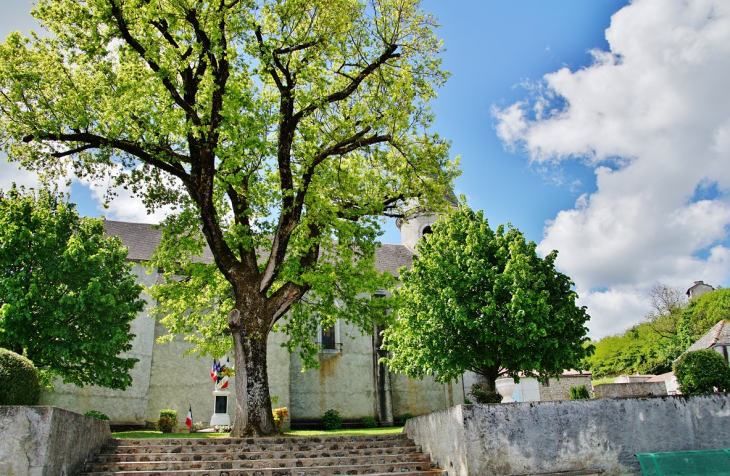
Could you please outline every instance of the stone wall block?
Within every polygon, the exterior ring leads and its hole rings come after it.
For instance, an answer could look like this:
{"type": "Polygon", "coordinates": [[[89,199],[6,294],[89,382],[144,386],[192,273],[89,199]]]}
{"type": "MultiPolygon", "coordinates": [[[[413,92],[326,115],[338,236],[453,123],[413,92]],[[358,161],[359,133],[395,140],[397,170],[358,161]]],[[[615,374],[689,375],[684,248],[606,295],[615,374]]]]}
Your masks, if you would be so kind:
{"type": "Polygon", "coordinates": [[[642,474],[635,453],[720,449],[730,447],[730,393],[691,396],[670,396],[646,398],[607,398],[587,400],[481,405],[465,405],[410,420],[405,427],[405,432],[452,476],[505,475],[597,469],[608,475],[642,474]]]}
{"type": "Polygon", "coordinates": [[[0,473],[16,476],[69,476],[81,471],[87,458],[96,451],[111,438],[108,422],[89,417],[58,408],[51,407],[0,406],[0,473]]]}
{"type": "Polygon", "coordinates": [[[623,383],[603,384],[594,386],[595,398],[622,397],[657,396],[667,395],[667,390],[665,382],[637,382],[633,383],[623,383]]]}

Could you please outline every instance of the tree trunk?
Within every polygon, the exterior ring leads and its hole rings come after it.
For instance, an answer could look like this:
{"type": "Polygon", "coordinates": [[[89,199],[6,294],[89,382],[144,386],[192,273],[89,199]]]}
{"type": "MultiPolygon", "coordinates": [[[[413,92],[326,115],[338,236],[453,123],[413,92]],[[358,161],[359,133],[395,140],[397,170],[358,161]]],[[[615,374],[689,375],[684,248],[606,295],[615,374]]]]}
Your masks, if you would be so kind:
{"type": "Polygon", "coordinates": [[[493,366],[486,366],[482,367],[478,373],[483,377],[487,388],[485,390],[497,393],[496,392],[496,381],[499,376],[499,371],[500,369],[498,365],[493,366]]]}
{"type": "Polygon", "coordinates": [[[274,423],[271,404],[267,370],[267,342],[268,332],[246,332],[245,326],[232,326],[235,357],[235,377],[236,399],[235,425],[231,435],[237,437],[264,436],[280,433],[274,423]]]}

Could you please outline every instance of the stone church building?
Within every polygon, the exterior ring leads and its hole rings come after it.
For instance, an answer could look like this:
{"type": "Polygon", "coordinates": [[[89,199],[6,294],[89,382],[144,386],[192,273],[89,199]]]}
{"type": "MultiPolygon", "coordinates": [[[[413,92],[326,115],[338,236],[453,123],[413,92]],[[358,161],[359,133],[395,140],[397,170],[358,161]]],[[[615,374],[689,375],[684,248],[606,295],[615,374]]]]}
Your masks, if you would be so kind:
{"type": "MultiPolygon", "coordinates": [[[[386,366],[378,364],[381,342],[377,335],[362,335],[359,330],[339,322],[334,328],[319,332],[318,340],[323,347],[318,356],[321,367],[303,372],[298,353],[291,354],[279,345],[287,339],[282,333],[271,333],[268,344],[268,371],[271,395],[278,397],[278,407],[289,408],[291,423],[296,426],[316,422],[327,409],[336,409],[345,421],[359,421],[365,417],[372,417],[387,426],[405,413],[419,415],[464,403],[464,383],[460,380],[447,385],[438,384],[429,377],[422,380],[413,380],[404,375],[389,372],[386,366]]],[[[114,424],[146,425],[156,422],[162,409],[176,409],[182,422],[190,404],[194,421],[207,425],[214,411],[213,382],[210,376],[212,357],[181,356],[190,345],[180,338],[171,343],[158,343],[157,339],[168,331],[144,311],[131,323],[131,331],[135,336],[132,350],[126,354],[139,360],[131,372],[133,383],[125,391],[57,384],[55,392],[44,392],[40,404],[56,406],[81,413],[96,409],[108,415],[114,424]]],[[[106,220],[107,235],[118,236],[128,248],[128,258],[139,283],[149,286],[161,279],[161,275],[153,271],[150,275],[143,263],[150,259],[160,240],[160,232],[147,225],[106,220]]],[[[399,221],[403,244],[384,244],[376,252],[376,267],[382,271],[388,270],[397,277],[397,269],[411,264],[415,245],[437,217],[417,214],[407,221],[399,221]]],[[[234,416],[235,385],[230,382],[229,415],[234,416]]],[[[213,263],[212,255],[206,250],[201,259],[213,263]]],[[[150,306],[155,306],[149,296],[144,294],[150,306]]]]}

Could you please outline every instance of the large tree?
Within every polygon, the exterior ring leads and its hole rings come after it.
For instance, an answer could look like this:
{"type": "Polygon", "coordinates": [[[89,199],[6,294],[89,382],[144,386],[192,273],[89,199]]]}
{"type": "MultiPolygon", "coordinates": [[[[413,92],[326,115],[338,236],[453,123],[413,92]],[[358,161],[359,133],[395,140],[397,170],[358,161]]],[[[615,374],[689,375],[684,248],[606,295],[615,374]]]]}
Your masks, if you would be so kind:
{"type": "Polygon", "coordinates": [[[42,190],[35,192],[14,188],[5,193],[0,190],[0,346],[28,357],[36,367],[50,376],[58,376],[65,382],[80,386],[92,384],[122,390],[132,383],[129,372],[138,360],[118,355],[131,349],[130,323],[145,306],[140,296],[143,286],[137,285],[126,261],[127,252],[118,238],[104,238],[104,227],[101,219],[81,218],[65,196],[54,191],[42,190]]]}
{"type": "Polygon", "coordinates": [[[571,279],[554,269],[555,251],[543,258],[537,256],[534,242],[528,242],[517,229],[500,226],[493,231],[482,214],[462,205],[459,210],[441,219],[417,246],[411,270],[401,269],[402,287],[397,289],[398,315],[394,323],[384,331],[385,347],[393,354],[388,360],[392,369],[416,378],[432,374],[438,381],[449,382],[470,370],[484,377],[490,390],[495,391],[495,380],[503,374],[518,378],[521,372],[544,378],[560,375],[564,369],[576,368],[589,349],[584,325],[589,318],[584,307],[575,306],[577,295],[571,289],[571,279]]]}
{"type": "Polygon", "coordinates": [[[0,48],[0,131],[10,157],[43,174],[59,176],[71,169],[79,176],[101,178],[111,172],[117,184],[131,187],[151,210],[168,204],[177,211],[164,222],[162,244],[152,265],[164,267],[170,288],[157,291],[171,332],[186,331],[197,344],[192,351],[219,354],[232,345],[235,355],[237,403],[235,435],[275,433],[266,370],[266,337],[294,307],[284,327],[293,336],[290,345],[311,352],[312,330],[339,317],[360,324],[373,315],[369,300],[357,296],[381,286],[387,279],[373,271],[374,242],[379,229],[378,216],[400,216],[406,200],[415,197],[434,211],[445,207],[446,192],[457,171],[448,158],[448,143],[427,131],[433,119],[427,104],[446,75],[439,69],[441,44],[434,34],[434,18],[421,12],[418,0],[40,0],[33,13],[53,35],[28,39],[13,33],[0,48]],[[194,258],[208,245],[216,266],[213,270],[194,258]]]}

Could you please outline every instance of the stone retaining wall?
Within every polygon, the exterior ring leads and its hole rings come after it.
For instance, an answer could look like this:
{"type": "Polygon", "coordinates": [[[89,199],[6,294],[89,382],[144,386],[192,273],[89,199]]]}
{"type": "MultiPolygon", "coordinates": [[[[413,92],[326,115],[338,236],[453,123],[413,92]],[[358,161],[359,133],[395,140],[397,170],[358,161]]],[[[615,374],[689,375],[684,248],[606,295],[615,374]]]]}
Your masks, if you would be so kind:
{"type": "Polygon", "coordinates": [[[665,382],[639,382],[635,383],[615,383],[595,385],[594,390],[595,398],[620,397],[660,396],[667,395],[667,388],[665,382]]]}
{"type": "Polygon", "coordinates": [[[96,451],[111,438],[108,422],[96,419],[58,408],[51,407],[0,406],[0,470],[0,474],[18,476],[63,476],[76,475],[83,467],[84,462],[90,454],[96,451]]]}
{"type": "Polygon", "coordinates": [[[604,470],[604,475],[642,474],[635,453],[662,452],[730,448],[730,393],[693,396],[671,396],[644,398],[602,399],[486,405],[463,405],[408,420],[404,431],[451,476],[507,475],[594,469],[604,470]]]}

